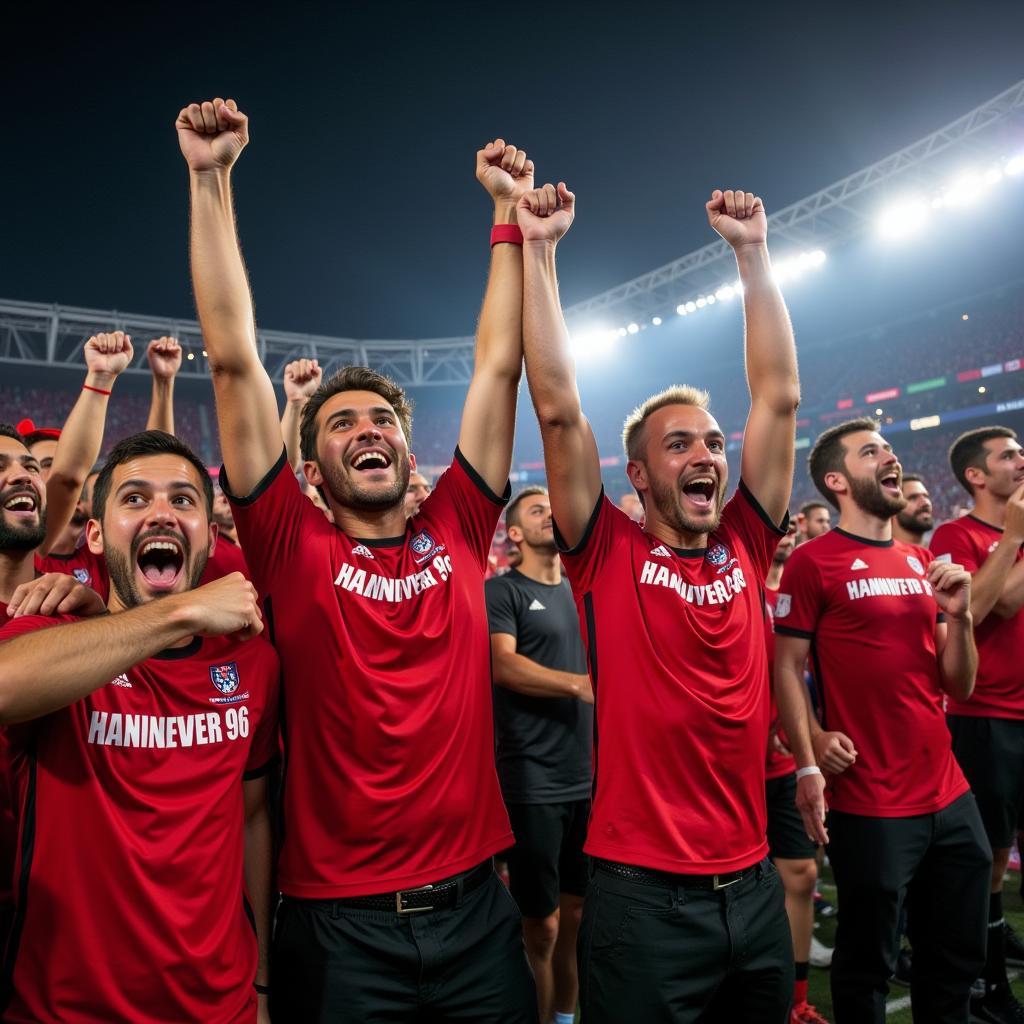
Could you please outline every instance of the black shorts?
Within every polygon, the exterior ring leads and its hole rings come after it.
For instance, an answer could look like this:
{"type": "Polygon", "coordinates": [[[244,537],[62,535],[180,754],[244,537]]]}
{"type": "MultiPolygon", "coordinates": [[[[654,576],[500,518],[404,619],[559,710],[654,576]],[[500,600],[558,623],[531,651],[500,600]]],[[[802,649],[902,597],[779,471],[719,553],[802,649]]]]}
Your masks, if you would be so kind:
{"type": "Polygon", "coordinates": [[[816,846],[808,837],[800,814],[795,803],[797,787],[795,772],[784,776],[766,781],[767,825],[767,836],[771,859],[813,859],[816,855],[816,846]]]}
{"type": "Polygon", "coordinates": [[[974,793],[989,842],[994,849],[1006,849],[1012,845],[1024,796],[1024,720],[950,715],[948,719],[954,753],[974,793]]]}
{"type": "Polygon", "coordinates": [[[586,893],[588,870],[583,848],[590,809],[589,799],[563,803],[547,804],[508,804],[507,808],[516,842],[508,857],[509,887],[524,916],[535,918],[548,917],[558,908],[561,893],[582,897],[586,893]]]}

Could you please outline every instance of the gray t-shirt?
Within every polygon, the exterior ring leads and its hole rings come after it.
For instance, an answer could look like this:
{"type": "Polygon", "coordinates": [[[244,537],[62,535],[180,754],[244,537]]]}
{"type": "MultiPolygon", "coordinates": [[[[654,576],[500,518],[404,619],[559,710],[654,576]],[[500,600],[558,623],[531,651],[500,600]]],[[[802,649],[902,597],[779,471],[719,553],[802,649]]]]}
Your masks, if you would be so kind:
{"type": "MultiPolygon", "coordinates": [[[[581,800],[590,797],[592,773],[593,706],[571,697],[533,697],[496,685],[494,691],[497,769],[505,802],[543,804],[581,800]]],[[[542,584],[514,570],[486,582],[485,589],[490,632],[515,636],[517,653],[546,668],[579,674],[588,672],[572,590],[566,578],[556,585],[542,584]]]]}

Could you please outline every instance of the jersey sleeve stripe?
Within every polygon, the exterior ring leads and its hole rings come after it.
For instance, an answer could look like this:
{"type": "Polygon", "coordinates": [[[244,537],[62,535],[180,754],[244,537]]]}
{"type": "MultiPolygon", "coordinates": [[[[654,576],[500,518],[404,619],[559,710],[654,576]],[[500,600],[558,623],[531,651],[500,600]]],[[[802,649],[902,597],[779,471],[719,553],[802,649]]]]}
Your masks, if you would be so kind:
{"type": "Polygon", "coordinates": [[[511,498],[511,482],[507,480],[502,496],[496,495],[466,458],[457,446],[454,454],[455,462],[456,460],[483,496],[497,506],[504,507],[511,498]]]}
{"type": "Polygon", "coordinates": [[[781,634],[806,639],[813,639],[814,633],[783,625],[776,620],[774,627],[774,633],[781,634]]]}
{"type": "Polygon", "coordinates": [[[243,506],[251,505],[266,491],[287,464],[286,452],[283,448],[279,459],[252,491],[251,493],[245,496],[237,496],[231,491],[225,466],[221,467],[219,482],[222,490],[232,504],[243,506]]]}
{"type": "Polygon", "coordinates": [[[570,556],[578,554],[585,548],[594,530],[605,496],[604,486],[602,485],[597,501],[578,544],[571,548],[567,546],[556,522],[553,520],[554,535],[557,548],[562,553],[570,556]]]}
{"type": "Polygon", "coordinates": [[[763,521],[767,527],[780,536],[784,536],[788,528],[790,517],[789,509],[785,512],[780,524],[773,523],[771,519],[741,478],[737,489],[742,493],[747,502],[763,521]]]}

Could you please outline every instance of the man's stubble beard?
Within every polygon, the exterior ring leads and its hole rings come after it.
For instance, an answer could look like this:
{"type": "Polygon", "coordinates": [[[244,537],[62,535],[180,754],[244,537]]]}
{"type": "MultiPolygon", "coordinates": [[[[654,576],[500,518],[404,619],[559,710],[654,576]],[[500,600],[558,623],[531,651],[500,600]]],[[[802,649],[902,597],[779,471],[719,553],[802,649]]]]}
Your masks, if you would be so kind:
{"type": "Polygon", "coordinates": [[[877,478],[867,480],[851,477],[849,481],[851,498],[860,510],[881,519],[888,519],[904,510],[908,501],[901,495],[897,497],[890,497],[883,491],[877,478]]]}
{"type": "Polygon", "coordinates": [[[715,496],[716,505],[713,517],[709,520],[691,520],[683,511],[680,504],[678,487],[664,484],[651,475],[651,496],[661,519],[681,534],[710,534],[718,528],[724,504],[724,488],[719,488],[715,496]]]}

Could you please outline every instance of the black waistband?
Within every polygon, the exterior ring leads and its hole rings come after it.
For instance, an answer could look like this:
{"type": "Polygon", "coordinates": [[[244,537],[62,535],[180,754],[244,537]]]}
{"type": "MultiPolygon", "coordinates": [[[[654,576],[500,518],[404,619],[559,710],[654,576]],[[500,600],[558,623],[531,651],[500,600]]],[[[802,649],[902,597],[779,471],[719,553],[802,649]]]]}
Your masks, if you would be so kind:
{"type": "Polygon", "coordinates": [[[386,911],[401,915],[424,913],[434,910],[449,909],[458,905],[464,895],[482,886],[493,875],[493,861],[489,858],[472,869],[424,886],[373,895],[330,899],[299,899],[288,897],[298,903],[317,906],[332,911],[346,909],[368,909],[386,911]]]}
{"type": "Polygon", "coordinates": [[[670,873],[602,859],[594,859],[594,865],[596,870],[643,884],[664,887],[708,891],[717,891],[736,883],[756,872],[758,865],[735,871],[708,875],[703,874],[695,875],[670,873]]]}

